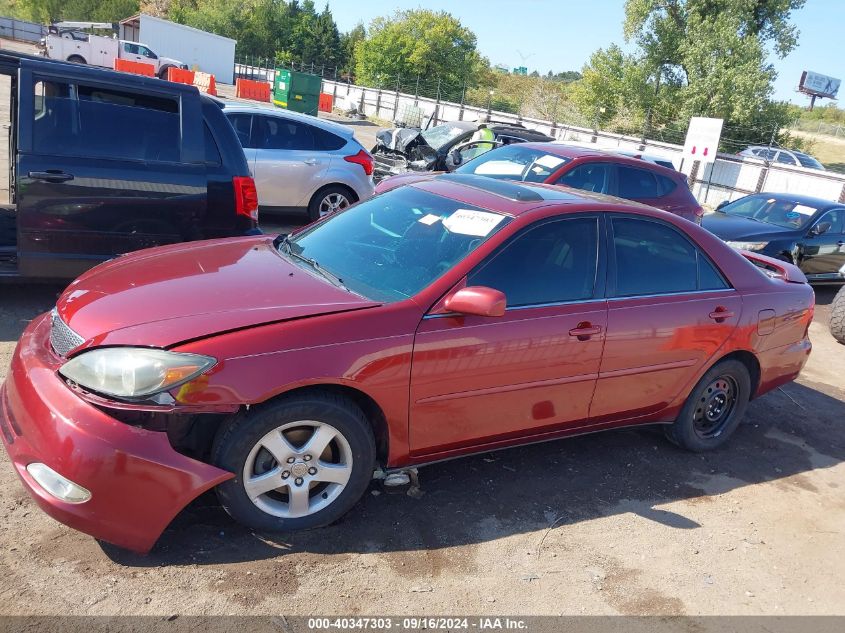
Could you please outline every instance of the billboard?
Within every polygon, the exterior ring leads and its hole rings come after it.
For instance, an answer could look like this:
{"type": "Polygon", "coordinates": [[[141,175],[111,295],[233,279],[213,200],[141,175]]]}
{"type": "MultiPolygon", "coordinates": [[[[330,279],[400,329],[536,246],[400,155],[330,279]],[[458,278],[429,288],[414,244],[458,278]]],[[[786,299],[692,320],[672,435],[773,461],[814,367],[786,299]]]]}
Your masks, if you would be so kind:
{"type": "Polygon", "coordinates": [[[841,80],[810,71],[803,71],[799,85],[799,91],[814,96],[830,98],[836,98],[841,82],[841,80]]]}
{"type": "Polygon", "coordinates": [[[692,117],[688,129],[684,146],[683,157],[685,159],[702,161],[704,163],[710,163],[715,162],[722,129],[723,120],[718,118],[692,117]]]}

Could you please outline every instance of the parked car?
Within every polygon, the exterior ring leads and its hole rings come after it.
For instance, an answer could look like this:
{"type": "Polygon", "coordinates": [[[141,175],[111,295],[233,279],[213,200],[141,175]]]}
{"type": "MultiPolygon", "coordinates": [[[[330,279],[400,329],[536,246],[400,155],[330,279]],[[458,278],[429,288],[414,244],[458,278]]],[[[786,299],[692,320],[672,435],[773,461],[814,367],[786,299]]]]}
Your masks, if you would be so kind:
{"type": "Polygon", "coordinates": [[[152,66],[154,72],[159,78],[166,79],[169,68],[189,69],[186,63],[175,59],[159,56],[148,46],[141,43],[117,39],[113,37],[85,33],[77,28],[52,28],[50,33],[39,43],[40,53],[47,58],[81,64],[88,64],[113,69],[115,59],[146,63],[152,66]]]}
{"type": "Polygon", "coordinates": [[[0,212],[0,278],[72,278],[96,264],[123,253],[153,246],[191,240],[242,235],[257,232],[257,205],[255,187],[242,149],[218,103],[189,86],[5,51],[0,56],[0,73],[11,78],[13,125],[10,130],[10,203],[0,212]]]}
{"type": "Polygon", "coordinates": [[[805,153],[794,150],[789,150],[775,147],[759,146],[751,146],[739,152],[738,155],[759,158],[771,162],[820,170],[825,170],[825,167],[815,158],[805,153]]]}
{"type": "Polygon", "coordinates": [[[226,105],[225,113],[235,129],[255,177],[261,212],[307,212],[311,220],[345,208],[357,201],[369,198],[373,193],[373,158],[356,140],[350,127],[296,112],[272,108],[240,105],[226,105]]]}
{"type": "Polygon", "coordinates": [[[33,320],[19,340],[0,399],[2,440],[27,491],[53,518],[106,541],[141,552],[148,551],[175,515],[198,494],[215,487],[223,507],[238,521],[257,530],[294,530],[327,525],[349,511],[366,489],[377,467],[390,472],[468,454],[622,426],[662,423],[671,442],[696,452],[722,447],[740,423],[748,401],[795,378],[807,360],[814,294],[797,267],[761,255],[741,254],[695,224],[645,206],[558,187],[454,174],[389,191],[303,228],[291,236],[241,238],[164,247],[118,258],[83,275],[61,295],[54,310],[33,320]]]}
{"type": "MultiPolygon", "coordinates": [[[[655,164],[600,150],[553,143],[524,143],[500,147],[459,166],[455,173],[481,175],[494,179],[553,184],[625,198],[662,209],[699,224],[704,211],[690,192],[685,174],[655,164]]],[[[378,193],[401,185],[435,176],[409,173],[382,181],[377,187],[378,193]]]]}
{"type": "Polygon", "coordinates": [[[831,314],[829,326],[830,332],[839,343],[845,344],[845,285],[839,289],[831,305],[831,314]]]}
{"type": "Polygon", "coordinates": [[[761,193],[747,196],[730,203],[726,201],[718,206],[716,212],[705,217],[702,225],[733,247],[764,254],[796,265],[805,273],[810,283],[845,281],[845,204],[800,195],[777,193],[761,193]]]}
{"type": "Polygon", "coordinates": [[[529,129],[519,123],[484,121],[457,121],[444,123],[424,130],[413,128],[398,128],[383,130],[377,134],[377,143],[372,151],[375,161],[375,177],[376,183],[389,176],[411,172],[427,172],[452,171],[462,163],[497,147],[517,143],[554,141],[552,137],[538,131],[529,129]]]}

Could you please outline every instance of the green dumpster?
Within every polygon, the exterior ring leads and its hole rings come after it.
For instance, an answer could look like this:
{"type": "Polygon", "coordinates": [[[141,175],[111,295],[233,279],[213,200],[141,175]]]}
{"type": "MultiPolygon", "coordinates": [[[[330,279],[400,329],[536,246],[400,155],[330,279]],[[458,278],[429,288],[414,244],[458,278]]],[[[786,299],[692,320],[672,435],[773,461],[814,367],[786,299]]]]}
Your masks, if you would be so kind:
{"type": "Polygon", "coordinates": [[[276,106],[302,113],[317,115],[322,82],[321,78],[316,75],[276,68],[272,99],[276,106]]]}

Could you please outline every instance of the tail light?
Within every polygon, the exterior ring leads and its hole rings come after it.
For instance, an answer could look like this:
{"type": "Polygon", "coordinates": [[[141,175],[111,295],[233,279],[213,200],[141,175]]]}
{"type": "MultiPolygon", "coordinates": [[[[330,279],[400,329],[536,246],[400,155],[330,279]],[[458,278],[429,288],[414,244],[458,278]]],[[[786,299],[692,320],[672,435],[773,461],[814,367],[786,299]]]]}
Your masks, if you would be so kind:
{"type": "Polygon", "coordinates": [[[235,195],[235,206],[236,214],[247,217],[257,222],[258,218],[258,195],[253,177],[241,176],[234,176],[233,183],[235,195]]]}
{"type": "Polygon", "coordinates": [[[372,156],[364,150],[362,149],[357,154],[343,157],[345,161],[361,165],[368,176],[372,175],[374,168],[374,160],[372,156]]]}

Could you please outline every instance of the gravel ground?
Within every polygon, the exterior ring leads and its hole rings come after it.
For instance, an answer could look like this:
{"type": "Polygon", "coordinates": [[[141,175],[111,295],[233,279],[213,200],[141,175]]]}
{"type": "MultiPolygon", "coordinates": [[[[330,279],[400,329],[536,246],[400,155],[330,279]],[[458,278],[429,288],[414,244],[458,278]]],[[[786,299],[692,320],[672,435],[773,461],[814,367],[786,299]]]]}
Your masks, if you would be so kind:
{"type": "MultiPolygon", "coordinates": [[[[37,508],[21,487],[4,452],[0,460],[0,614],[338,614],[832,614],[845,612],[845,544],[842,533],[845,522],[845,389],[845,348],[834,341],[826,328],[832,289],[819,289],[816,321],[810,329],[815,349],[800,380],[751,403],[746,420],[728,447],[709,455],[694,455],[677,450],[652,430],[616,431],[476,456],[421,469],[423,497],[400,494],[367,494],[348,516],[334,526],[306,533],[277,535],[253,533],[234,524],[217,505],[213,494],[205,495],[180,514],[148,557],[124,553],[54,522],[37,508]]],[[[15,342],[28,320],[52,306],[60,287],[0,285],[0,380],[4,377],[15,342]]]]}

